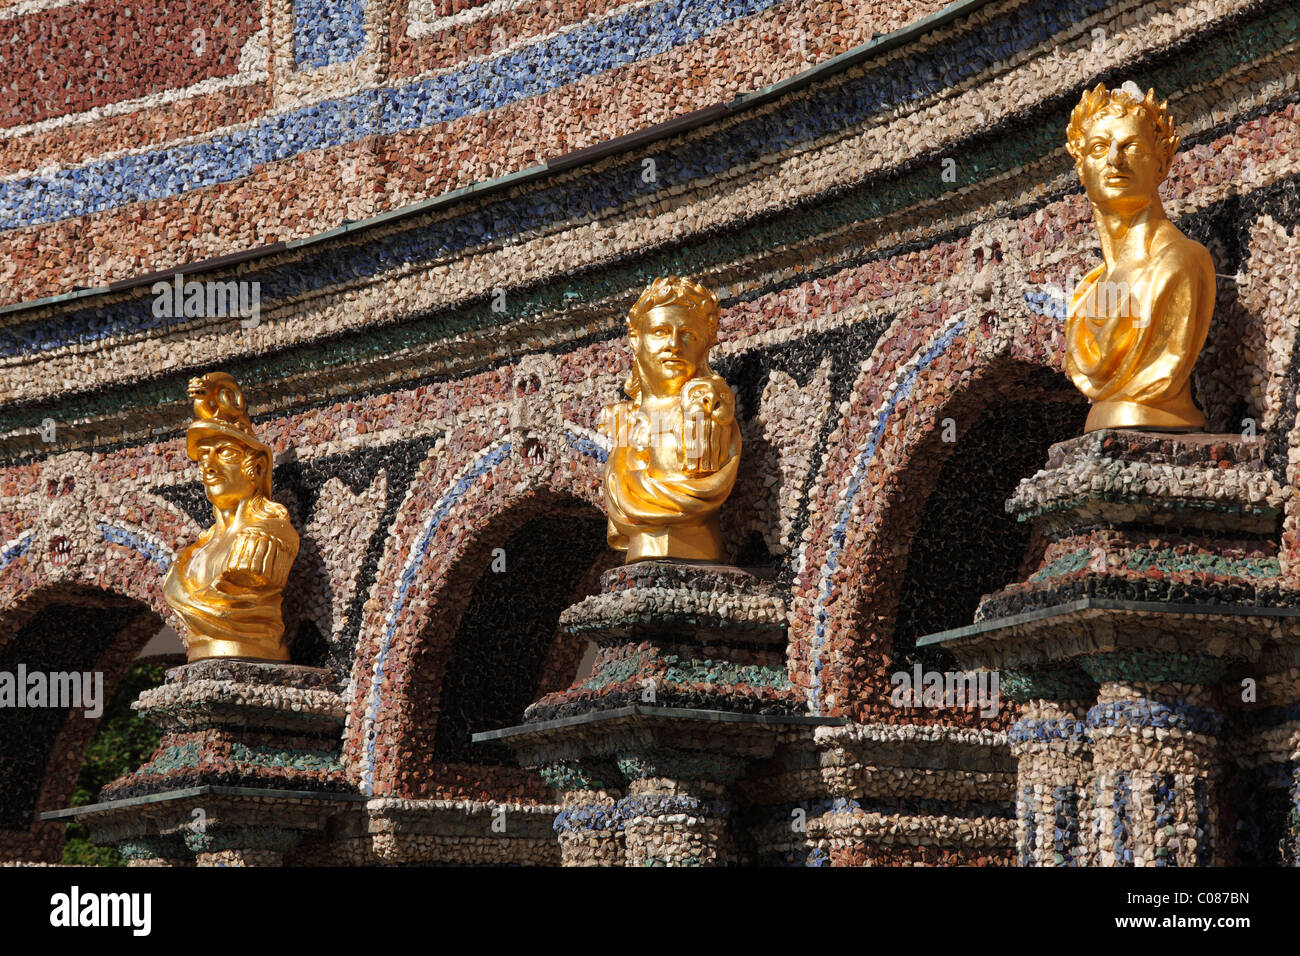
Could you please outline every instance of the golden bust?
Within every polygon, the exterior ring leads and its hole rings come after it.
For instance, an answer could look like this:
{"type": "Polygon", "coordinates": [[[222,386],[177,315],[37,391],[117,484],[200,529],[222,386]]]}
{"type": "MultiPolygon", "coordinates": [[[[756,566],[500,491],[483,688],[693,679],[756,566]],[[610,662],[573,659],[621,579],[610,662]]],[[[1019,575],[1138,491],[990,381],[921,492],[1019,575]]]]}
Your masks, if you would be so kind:
{"type": "Polygon", "coordinates": [[[1206,419],[1191,398],[1191,372],[1207,336],[1215,299],[1215,271],[1207,248],[1183,235],[1165,216],[1158,192],[1180,142],[1164,102],[1157,103],[1153,89],[1145,94],[1128,82],[1122,88],[1109,91],[1101,84],[1085,94],[1073,111],[1067,133],[1067,147],[1092,205],[1105,261],[1086,275],[1074,290],[1065,328],[1065,371],[1093,405],[1084,429],[1133,428],[1160,430],[1193,430],[1203,428],[1206,419]]]}
{"type": "Polygon", "coordinates": [[[634,365],[625,389],[630,400],[609,405],[602,411],[600,428],[613,445],[603,472],[610,547],[627,551],[628,562],[657,558],[719,562],[723,553],[718,513],[736,481],[741,444],[732,390],[708,365],[708,352],[716,342],[719,313],[716,295],[692,281],[674,276],[657,279],[646,289],[628,315],[628,331],[634,365]]]}
{"type": "Polygon", "coordinates": [[[272,450],[255,437],[241,390],[230,375],[218,372],[190,380],[188,393],[194,400],[194,420],[187,429],[186,449],[189,459],[199,462],[206,495],[213,506],[215,524],[184,550],[170,568],[164,583],[164,598],[184,621],[189,662],[218,656],[283,662],[290,659],[282,640],[281,593],[299,546],[299,538],[284,507],[271,500],[272,450]]]}

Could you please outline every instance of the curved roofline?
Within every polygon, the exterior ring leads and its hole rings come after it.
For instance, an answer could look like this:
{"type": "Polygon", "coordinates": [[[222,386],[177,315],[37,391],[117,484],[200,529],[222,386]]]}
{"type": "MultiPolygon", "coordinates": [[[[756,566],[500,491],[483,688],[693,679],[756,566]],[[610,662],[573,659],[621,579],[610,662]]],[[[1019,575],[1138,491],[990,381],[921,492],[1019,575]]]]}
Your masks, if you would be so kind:
{"type": "Polygon", "coordinates": [[[361,220],[350,221],[326,231],[301,238],[256,247],[119,280],[98,287],[77,287],[66,293],[0,306],[1,316],[93,298],[184,275],[214,271],[240,263],[314,245],[341,236],[500,191],[581,166],[707,125],[715,120],[752,110],[909,42],[989,4],[995,0],[957,0],[941,9],[891,33],[876,35],[871,40],[790,77],[722,103],[698,109],[678,117],[495,178],[476,183],[361,220]]]}

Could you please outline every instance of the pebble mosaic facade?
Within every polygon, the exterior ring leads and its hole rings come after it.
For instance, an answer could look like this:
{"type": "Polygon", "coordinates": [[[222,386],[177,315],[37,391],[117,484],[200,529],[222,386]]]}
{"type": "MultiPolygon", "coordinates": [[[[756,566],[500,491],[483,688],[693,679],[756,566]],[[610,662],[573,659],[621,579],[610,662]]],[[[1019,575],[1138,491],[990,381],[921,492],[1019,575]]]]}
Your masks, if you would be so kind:
{"type": "MultiPolygon", "coordinates": [[[[212,514],[183,449],[187,378],[219,368],[238,378],[276,463],[273,486],[303,541],[283,599],[294,670],[272,679],[254,664],[181,672],[140,704],[164,730],[159,754],[101,796],[115,803],[87,824],[137,862],[907,865],[1135,865],[1293,862],[1300,695],[1287,650],[1300,556],[1297,286],[1300,234],[1300,12],[1281,0],[995,0],[940,10],[939,4],[496,2],[270,0],[250,6],[204,3],[163,3],[169,24],[207,32],[198,60],[130,58],[117,88],[74,81],[76,99],[20,85],[0,132],[0,655],[53,667],[52,634],[113,683],[171,612],[161,597],[166,569],[212,514]],[[1060,371],[1066,288],[1099,261],[1089,208],[1064,149],[1064,125],[1083,88],[1130,79],[1167,97],[1184,142],[1161,194],[1172,221],[1211,251],[1219,277],[1215,317],[1193,381],[1210,439],[1080,433],[1087,408],[1060,371]],[[594,425],[628,374],[622,317],[650,279],[689,274],[718,292],[722,319],[711,365],[735,391],[745,454],[721,523],[729,562],[751,577],[646,566],[631,575],[604,546],[600,483],[608,443],[594,425]],[[978,640],[924,638],[1090,600],[1140,603],[1123,625],[1163,635],[1157,656],[1103,642],[1108,620],[1070,619],[1079,646],[1042,661],[1020,623],[1021,657],[990,665],[978,640]],[[1004,697],[999,709],[895,706],[890,678],[913,668],[1001,667],[1004,697]],[[259,283],[256,319],[161,311],[155,282],[259,283]],[[1234,610],[1231,653],[1187,637],[1201,625],[1149,622],[1150,604],[1234,610]],[[209,832],[187,831],[191,805],[165,795],[191,783],[208,787],[209,832]],[[1174,741],[1149,761],[1126,757],[1145,733],[1174,741]],[[736,717],[717,727],[680,714],[707,708],[736,717]],[[1242,678],[1259,683],[1251,707],[1233,701],[1242,678]]],[[[0,858],[55,860],[71,784],[93,727],[72,719],[9,739],[0,858]]],[[[119,5],[92,1],[0,7],[0,34],[69,39],[67,72],[119,5]]]]}

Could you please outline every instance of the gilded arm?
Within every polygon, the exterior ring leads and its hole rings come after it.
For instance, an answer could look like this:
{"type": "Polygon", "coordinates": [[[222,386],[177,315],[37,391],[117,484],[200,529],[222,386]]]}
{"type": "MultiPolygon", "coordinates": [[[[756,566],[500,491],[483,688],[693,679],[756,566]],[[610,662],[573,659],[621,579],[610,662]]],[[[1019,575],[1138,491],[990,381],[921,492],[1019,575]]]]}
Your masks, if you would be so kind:
{"type": "Polygon", "coordinates": [[[264,531],[255,528],[241,531],[231,546],[223,577],[237,586],[247,588],[259,588],[270,587],[278,590],[284,586],[294,556],[278,539],[264,531]]]}

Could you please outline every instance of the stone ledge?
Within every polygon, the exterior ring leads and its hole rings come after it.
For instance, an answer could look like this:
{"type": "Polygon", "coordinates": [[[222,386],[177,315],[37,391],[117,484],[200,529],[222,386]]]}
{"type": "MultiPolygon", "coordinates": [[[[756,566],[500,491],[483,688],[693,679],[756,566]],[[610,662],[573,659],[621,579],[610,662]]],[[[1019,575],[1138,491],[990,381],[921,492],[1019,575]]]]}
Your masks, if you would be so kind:
{"type": "Polygon", "coordinates": [[[225,797],[264,803],[285,803],[295,805],[325,805],[362,802],[368,799],[365,795],[344,792],[279,790],[215,785],[203,785],[158,793],[44,812],[40,814],[40,820],[54,820],[71,819],[88,815],[109,813],[141,806],[164,804],[206,796],[225,797]]]}
{"type": "Polygon", "coordinates": [[[1020,483],[1005,507],[1021,521],[1039,521],[1046,528],[1059,530],[1083,520],[1125,524],[1142,523],[1226,528],[1253,533],[1273,533],[1291,489],[1279,483],[1264,458],[1264,438],[1248,443],[1238,435],[1170,434],[1134,431],[1102,430],[1051,446],[1046,467],[1020,483]]]}
{"type": "Polygon", "coordinates": [[[991,668],[1023,666],[1038,667],[1076,657],[1119,651],[1163,652],[1169,654],[1205,655],[1243,662],[1258,661],[1265,653],[1265,638],[1275,645],[1300,645],[1300,608],[1206,604],[1168,604],[1088,598],[927,635],[917,640],[917,647],[943,646],[967,662],[977,654],[979,667],[991,668]],[[1213,623],[1214,629],[1204,635],[1186,626],[1187,622],[1213,623]]]}

